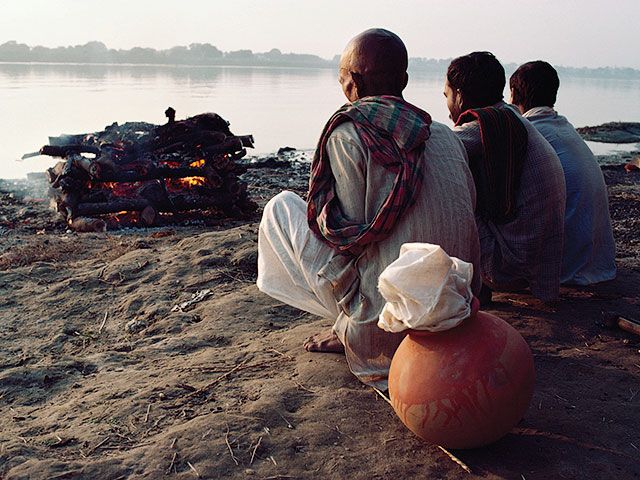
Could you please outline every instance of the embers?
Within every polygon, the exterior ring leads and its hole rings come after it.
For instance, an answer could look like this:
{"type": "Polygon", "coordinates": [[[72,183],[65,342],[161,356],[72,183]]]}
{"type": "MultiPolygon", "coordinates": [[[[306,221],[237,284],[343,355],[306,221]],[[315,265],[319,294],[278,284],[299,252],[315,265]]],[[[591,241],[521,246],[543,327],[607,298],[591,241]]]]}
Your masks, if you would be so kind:
{"type": "Polygon", "coordinates": [[[72,229],[83,231],[135,225],[147,226],[170,223],[177,220],[233,217],[240,218],[254,212],[257,206],[248,196],[246,184],[239,179],[245,168],[235,162],[246,154],[245,147],[253,147],[252,136],[235,136],[229,131],[227,122],[217,115],[208,113],[160,126],[139,122],[108,126],[103,132],[81,135],[50,137],[50,144],[41,149],[41,153],[65,158],[47,171],[55,207],[65,218],[72,229]]]}

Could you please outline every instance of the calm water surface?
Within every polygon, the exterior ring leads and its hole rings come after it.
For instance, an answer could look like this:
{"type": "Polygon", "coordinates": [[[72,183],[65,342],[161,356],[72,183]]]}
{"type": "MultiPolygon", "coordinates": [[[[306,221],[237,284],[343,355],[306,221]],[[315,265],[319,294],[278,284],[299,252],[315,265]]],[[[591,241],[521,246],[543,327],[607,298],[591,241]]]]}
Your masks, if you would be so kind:
{"type": "MultiPolygon", "coordinates": [[[[268,153],[287,145],[302,149],[313,148],[325,122],[336,109],[345,102],[336,79],[336,71],[319,69],[289,69],[238,67],[184,67],[0,64],[0,104],[2,108],[0,119],[0,178],[15,178],[24,176],[27,172],[43,170],[56,162],[53,158],[37,157],[16,163],[23,153],[34,151],[46,143],[49,135],[97,131],[114,122],[139,121],[165,124],[164,110],[169,106],[175,107],[178,119],[208,111],[217,112],[230,122],[232,131],[237,134],[254,134],[256,145],[255,153],[268,153]]],[[[609,121],[640,121],[640,80],[620,80],[563,78],[557,108],[577,126],[600,124],[609,121]]],[[[410,81],[405,93],[407,100],[427,110],[435,120],[451,125],[442,92],[444,79],[437,75],[410,72],[410,81]]]]}

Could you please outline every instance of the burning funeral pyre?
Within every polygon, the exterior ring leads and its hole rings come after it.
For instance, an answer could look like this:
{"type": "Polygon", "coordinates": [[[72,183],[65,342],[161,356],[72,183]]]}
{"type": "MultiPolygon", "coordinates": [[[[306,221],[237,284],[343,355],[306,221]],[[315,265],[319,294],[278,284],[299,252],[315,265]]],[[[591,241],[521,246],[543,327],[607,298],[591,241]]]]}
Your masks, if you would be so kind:
{"type": "Polygon", "coordinates": [[[238,178],[246,169],[235,162],[246,154],[246,147],[253,147],[252,135],[234,136],[229,129],[229,123],[216,114],[206,113],[180,121],[173,121],[173,108],[166,111],[170,123],[160,126],[142,122],[115,123],[96,133],[50,137],[49,144],[40,149],[40,154],[64,158],[46,172],[52,189],[52,205],[63,215],[71,229],[79,231],[104,231],[108,226],[125,225],[153,226],[173,221],[179,216],[196,212],[201,216],[228,217],[241,218],[255,211],[258,206],[247,195],[247,185],[238,178]]]}

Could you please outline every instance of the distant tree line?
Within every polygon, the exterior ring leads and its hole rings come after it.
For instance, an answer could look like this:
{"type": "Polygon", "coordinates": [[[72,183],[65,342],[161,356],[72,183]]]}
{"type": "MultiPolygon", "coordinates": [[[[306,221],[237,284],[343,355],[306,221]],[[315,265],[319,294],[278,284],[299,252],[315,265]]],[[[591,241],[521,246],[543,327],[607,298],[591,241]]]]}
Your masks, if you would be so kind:
{"type": "MultiPolygon", "coordinates": [[[[105,64],[142,64],[165,65],[224,66],[234,65],[327,68],[335,68],[339,60],[339,54],[329,60],[309,54],[284,53],[275,48],[263,53],[255,53],[250,50],[240,50],[224,52],[209,43],[194,43],[187,46],[177,46],[165,50],[137,47],[126,50],[108,48],[104,43],[96,41],[89,42],[83,45],[50,48],[39,46],[32,47],[15,41],[10,41],[0,45],[0,62],[86,63],[105,64]]],[[[579,68],[558,66],[557,70],[561,76],[611,78],[640,78],[640,70],[629,68],[579,68]]],[[[409,70],[444,75],[451,59],[410,58],[409,70]]],[[[509,74],[517,68],[517,64],[506,64],[505,68],[509,74]]]]}
{"type": "Polygon", "coordinates": [[[34,62],[57,63],[135,64],[212,66],[219,65],[274,66],[317,67],[334,67],[334,61],[324,59],[315,55],[306,54],[284,53],[275,48],[266,53],[255,53],[250,50],[240,50],[225,52],[210,44],[195,43],[188,46],[178,46],[165,50],[137,47],[127,50],[110,49],[102,42],[93,41],[84,45],[50,48],[39,46],[33,47],[12,41],[0,45],[0,62],[34,62]]]}

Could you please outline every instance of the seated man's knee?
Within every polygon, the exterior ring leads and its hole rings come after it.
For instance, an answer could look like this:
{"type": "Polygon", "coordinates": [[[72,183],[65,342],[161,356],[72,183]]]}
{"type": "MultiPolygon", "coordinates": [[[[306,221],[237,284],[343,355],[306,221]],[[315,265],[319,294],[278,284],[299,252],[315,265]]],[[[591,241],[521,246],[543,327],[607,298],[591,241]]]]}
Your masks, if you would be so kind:
{"type": "Polygon", "coordinates": [[[276,218],[280,218],[283,214],[289,216],[287,211],[290,211],[292,206],[300,204],[306,209],[306,203],[296,194],[290,191],[283,191],[270,199],[265,206],[263,210],[263,222],[267,219],[276,218]]]}

